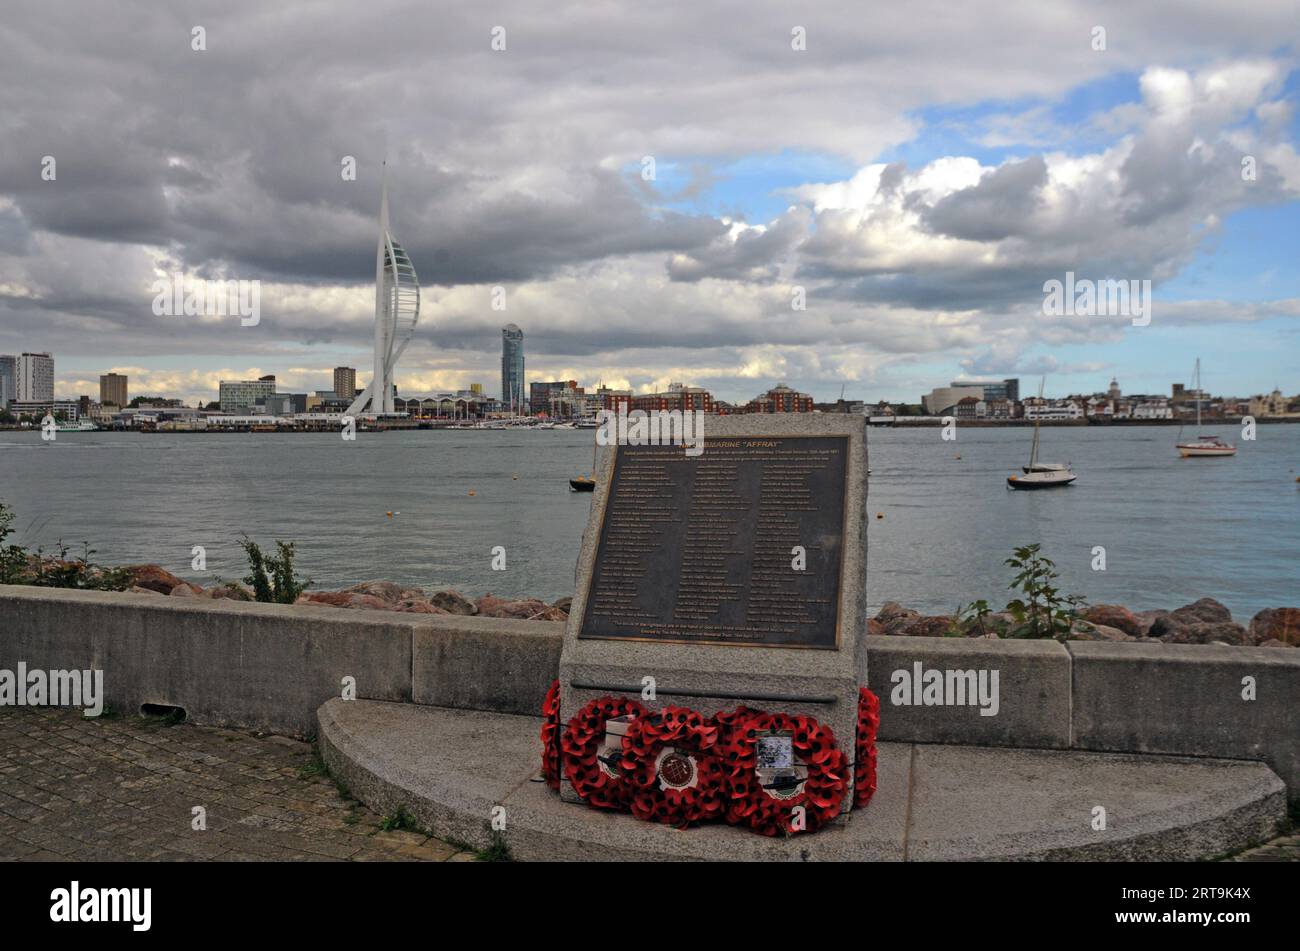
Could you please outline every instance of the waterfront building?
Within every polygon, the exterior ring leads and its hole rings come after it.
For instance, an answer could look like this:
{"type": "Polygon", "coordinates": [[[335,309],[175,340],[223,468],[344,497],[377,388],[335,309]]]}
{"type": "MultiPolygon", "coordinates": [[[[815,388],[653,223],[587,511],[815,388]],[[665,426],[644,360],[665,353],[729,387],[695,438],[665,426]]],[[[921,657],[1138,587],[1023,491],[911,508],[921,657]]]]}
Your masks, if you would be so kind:
{"type": "Polygon", "coordinates": [[[54,400],[54,360],[49,352],[24,352],[19,356],[16,366],[16,391],[15,400],[19,402],[42,402],[49,403],[54,400]]]}
{"type": "Polygon", "coordinates": [[[576,381],[535,382],[530,384],[528,404],[532,412],[547,412],[550,416],[563,417],[570,417],[581,414],[585,392],[582,387],[578,387],[576,381]]]}
{"type": "Polygon", "coordinates": [[[6,355],[0,354],[0,409],[6,409],[12,401],[17,398],[16,390],[17,374],[17,357],[13,355],[6,355]]]}
{"type": "Polygon", "coordinates": [[[630,410],[659,411],[699,411],[709,413],[714,412],[714,403],[711,393],[701,387],[689,387],[679,383],[670,384],[668,391],[659,393],[633,395],[630,401],[630,410]]]}
{"type": "Polygon", "coordinates": [[[351,367],[335,367],[333,371],[333,394],[345,399],[353,399],[357,395],[356,382],[356,369],[351,367]]]}
{"type": "Polygon", "coordinates": [[[9,411],[15,416],[24,416],[37,420],[41,419],[48,415],[52,415],[57,419],[73,422],[78,421],[80,414],[80,409],[78,400],[52,400],[15,400],[10,402],[9,411]]]}
{"type": "Polygon", "coordinates": [[[1028,420],[1075,420],[1084,418],[1084,408],[1073,400],[1052,400],[1033,398],[1028,398],[1024,401],[1023,408],[1024,418],[1028,420]]]}
{"type": "Polygon", "coordinates": [[[128,377],[124,375],[110,372],[99,377],[100,395],[100,404],[124,407],[129,404],[128,393],[128,377]]]}
{"type": "Polygon", "coordinates": [[[307,412],[307,394],[279,393],[274,393],[265,397],[259,404],[267,414],[277,416],[285,416],[307,412]]]}
{"type": "Polygon", "coordinates": [[[1153,398],[1135,401],[1132,407],[1132,418],[1142,420],[1173,419],[1173,411],[1169,402],[1163,398],[1153,398]]]}
{"type": "Polygon", "coordinates": [[[744,408],[742,412],[751,413],[812,412],[814,408],[812,395],[798,392],[783,383],[778,383],[775,387],[751,400],[744,408]]]}
{"type": "Polygon", "coordinates": [[[417,274],[406,252],[390,233],[386,165],[382,183],[376,261],[376,294],[373,374],[368,386],[350,405],[347,412],[353,416],[366,412],[372,415],[394,414],[396,390],[394,376],[397,363],[412,338],[419,319],[420,303],[420,288],[417,274]]]}
{"type": "Polygon", "coordinates": [[[250,414],[259,401],[264,402],[266,398],[275,394],[276,386],[274,377],[264,378],[254,381],[219,381],[219,402],[222,413],[250,414]]]}
{"type": "Polygon", "coordinates": [[[501,386],[502,393],[500,401],[514,412],[521,413],[526,412],[524,385],[525,377],[524,332],[516,325],[512,323],[502,328],[501,386]]]}
{"type": "Polygon", "coordinates": [[[1019,400],[1019,378],[1010,378],[999,381],[954,381],[950,384],[949,389],[955,389],[979,387],[982,391],[982,400],[1008,400],[1015,402],[1019,400]]]}
{"type": "Polygon", "coordinates": [[[600,400],[601,409],[617,413],[621,406],[626,406],[630,412],[632,399],[632,394],[630,390],[616,390],[600,385],[595,393],[600,400]]]}
{"type": "Polygon", "coordinates": [[[962,399],[966,397],[973,397],[978,400],[985,398],[984,387],[978,384],[960,384],[952,386],[936,388],[929,393],[923,396],[921,402],[927,414],[932,415],[952,415],[953,408],[962,399]]]}
{"type": "Polygon", "coordinates": [[[1279,389],[1275,388],[1270,394],[1253,396],[1249,403],[1249,414],[1256,417],[1277,416],[1287,415],[1288,402],[1279,389]]]}

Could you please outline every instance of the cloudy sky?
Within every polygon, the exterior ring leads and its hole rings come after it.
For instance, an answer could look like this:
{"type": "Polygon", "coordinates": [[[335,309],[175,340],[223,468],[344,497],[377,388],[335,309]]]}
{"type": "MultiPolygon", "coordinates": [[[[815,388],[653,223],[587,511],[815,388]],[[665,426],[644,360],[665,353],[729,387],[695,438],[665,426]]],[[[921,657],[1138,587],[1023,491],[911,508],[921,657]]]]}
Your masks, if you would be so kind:
{"type": "Polygon", "coordinates": [[[7,0],[0,28],[0,352],[54,351],[59,394],[97,393],[98,373],[128,372],[132,390],[214,400],[217,380],[275,373],[288,390],[328,389],[333,365],[369,367],[380,160],[389,159],[393,226],[425,285],[421,324],[396,376],[403,395],[480,383],[499,390],[500,326],[511,321],[525,328],[529,380],[570,378],[649,391],[679,380],[743,400],[781,380],[819,397],[910,400],[953,379],[1048,375],[1048,392],[1095,392],[1117,375],[1125,392],[1165,392],[1203,357],[1207,387],[1218,393],[1300,392],[1300,6],[1293,2],[863,4],[414,2],[127,2],[123,0],[7,0]],[[261,323],[246,328],[237,317],[154,316],[154,280],[172,274],[261,281],[261,323]],[[1119,316],[1044,316],[1044,283],[1070,271],[1080,278],[1152,281],[1150,326],[1119,316]],[[356,158],[355,182],[341,174],[345,156],[356,158]],[[496,285],[505,288],[505,312],[492,309],[496,285]]]}

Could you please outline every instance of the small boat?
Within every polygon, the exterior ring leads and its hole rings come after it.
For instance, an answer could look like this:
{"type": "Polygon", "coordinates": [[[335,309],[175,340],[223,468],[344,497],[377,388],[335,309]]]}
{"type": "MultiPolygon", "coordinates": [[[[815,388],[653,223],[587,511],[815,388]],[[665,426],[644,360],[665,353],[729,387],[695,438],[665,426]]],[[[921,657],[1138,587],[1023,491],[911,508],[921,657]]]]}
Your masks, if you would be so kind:
{"type": "Polygon", "coordinates": [[[1035,417],[1035,426],[1029,463],[1022,467],[1023,476],[1012,475],[1006,479],[1009,488],[1019,490],[1042,489],[1068,486],[1078,478],[1067,465],[1038,462],[1038,458],[1043,388],[1044,379],[1040,383],[1038,411],[1035,417]]]}
{"type": "Polygon", "coordinates": [[[596,484],[595,480],[588,476],[579,476],[568,480],[572,491],[583,492],[589,492],[594,491],[596,484]]]}
{"type": "Polygon", "coordinates": [[[1213,435],[1200,435],[1195,442],[1185,443],[1179,443],[1176,447],[1183,458],[1198,457],[1232,456],[1237,452],[1236,447],[1223,441],[1220,437],[1213,435]]]}
{"type": "MultiPolygon", "coordinates": [[[[1220,437],[1213,435],[1199,435],[1196,440],[1188,443],[1178,442],[1176,447],[1182,458],[1201,457],[1223,457],[1235,455],[1237,450],[1234,445],[1224,442],[1220,437]]],[[[1196,397],[1197,429],[1201,427],[1201,405],[1202,399],[1200,373],[1200,361],[1198,357],[1195,365],[1194,382],[1196,397]]]]}

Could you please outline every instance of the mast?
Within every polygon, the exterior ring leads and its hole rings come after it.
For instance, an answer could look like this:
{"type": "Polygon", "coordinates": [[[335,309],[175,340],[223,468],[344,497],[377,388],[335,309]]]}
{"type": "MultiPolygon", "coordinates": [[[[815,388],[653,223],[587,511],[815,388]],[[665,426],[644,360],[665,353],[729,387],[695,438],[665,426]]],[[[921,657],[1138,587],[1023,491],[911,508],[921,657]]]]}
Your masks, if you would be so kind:
{"type": "Polygon", "coordinates": [[[1036,463],[1039,444],[1039,437],[1041,418],[1044,407],[1042,402],[1045,377],[1040,379],[1040,387],[1038,397],[1039,401],[1035,418],[1035,424],[1028,470],[1032,470],[1036,463]]]}
{"type": "Polygon", "coordinates": [[[1200,362],[1199,357],[1196,359],[1195,370],[1196,401],[1197,419],[1197,433],[1201,427],[1201,391],[1200,368],[1200,362]]]}

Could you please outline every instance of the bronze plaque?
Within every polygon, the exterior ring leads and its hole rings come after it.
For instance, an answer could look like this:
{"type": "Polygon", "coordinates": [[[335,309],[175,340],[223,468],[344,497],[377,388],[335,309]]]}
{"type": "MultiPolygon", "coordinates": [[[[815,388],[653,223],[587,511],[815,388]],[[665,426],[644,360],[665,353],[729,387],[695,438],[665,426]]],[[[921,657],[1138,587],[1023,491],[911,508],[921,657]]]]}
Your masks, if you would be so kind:
{"type": "Polygon", "coordinates": [[[579,638],[652,640],[664,642],[837,649],[849,440],[847,436],[764,436],[708,439],[701,456],[687,457],[682,446],[619,446],[579,638]],[[802,568],[796,565],[798,545],[804,550],[802,568]]]}

